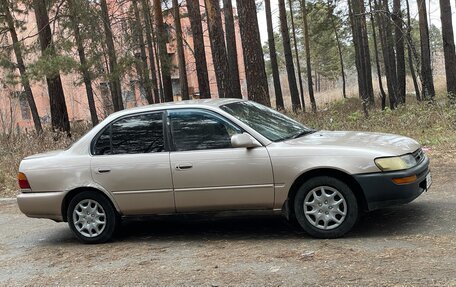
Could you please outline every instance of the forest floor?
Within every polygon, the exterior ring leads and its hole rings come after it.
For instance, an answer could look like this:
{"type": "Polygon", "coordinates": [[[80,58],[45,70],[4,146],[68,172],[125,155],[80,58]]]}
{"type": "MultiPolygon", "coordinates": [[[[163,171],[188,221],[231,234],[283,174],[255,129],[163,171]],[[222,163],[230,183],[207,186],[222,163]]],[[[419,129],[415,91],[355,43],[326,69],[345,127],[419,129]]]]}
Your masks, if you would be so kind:
{"type": "Polygon", "coordinates": [[[0,286],[61,285],[134,285],[178,286],[307,286],[456,286],[456,225],[454,213],[456,202],[456,161],[434,161],[432,163],[433,185],[429,191],[410,204],[376,211],[364,216],[354,230],[341,239],[327,240],[312,239],[278,215],[264,214],[227,216],[227,214],[159,217],[125,222],[116,238],[110,243],[99,245],[83,245],[77,241],[66,224],[42,219],[30,219],[21,214],[13,200],[0,200],[0,286]]]}

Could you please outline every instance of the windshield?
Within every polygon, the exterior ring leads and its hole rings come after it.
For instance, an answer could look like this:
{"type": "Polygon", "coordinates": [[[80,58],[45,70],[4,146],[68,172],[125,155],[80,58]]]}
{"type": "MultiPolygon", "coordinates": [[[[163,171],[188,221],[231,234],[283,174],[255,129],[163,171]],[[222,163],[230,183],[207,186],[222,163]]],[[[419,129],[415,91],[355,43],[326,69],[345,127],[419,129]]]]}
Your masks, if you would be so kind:
{"type": "Polygon", "coordinates": [[[256,103],[254,102],[236,102],[221,106],[222,110],[230,114],[249,126],[268,139],[274,142],[283,141],[283,140],[295,138],[314,132],[315,131],[272,109],[256,103]]]}

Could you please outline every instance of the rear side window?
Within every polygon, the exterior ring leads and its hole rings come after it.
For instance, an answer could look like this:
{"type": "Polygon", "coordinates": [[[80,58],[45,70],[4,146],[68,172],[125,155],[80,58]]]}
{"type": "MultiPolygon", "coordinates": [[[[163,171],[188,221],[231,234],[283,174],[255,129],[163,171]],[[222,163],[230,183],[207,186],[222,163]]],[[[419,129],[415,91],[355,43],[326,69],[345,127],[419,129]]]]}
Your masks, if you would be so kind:
{"type": "Polygon", "coordinates": [[[133,154],[157,152],[165,151],[163,125],[163,114],[161,113],[154,113],[138,115],[123,118],[112,123],[98,138],[94,146],[93,152],[95,155],[118,154],[133,154]]]}

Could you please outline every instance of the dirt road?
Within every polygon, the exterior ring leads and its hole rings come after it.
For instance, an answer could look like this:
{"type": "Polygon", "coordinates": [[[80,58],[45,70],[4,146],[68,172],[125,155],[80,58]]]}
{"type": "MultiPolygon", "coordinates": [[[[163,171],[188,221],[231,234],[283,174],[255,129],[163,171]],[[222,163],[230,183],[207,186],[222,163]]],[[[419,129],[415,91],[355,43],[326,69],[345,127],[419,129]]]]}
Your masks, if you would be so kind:
{"type": "Polygon", "coordinates": [[[434,184],[431,190],[411,204],[373,212],[364,217],[354,231],[341,240],[316,240],[310,238],[280,217],[265,214],[248,217],[242,216],[187,216],[156,218],[145,221],[130,221],[123,224],[121,231],[114,242],[101,245],[81,245],[75,240],[66,224],[27,218],[19,212],[15,203],[0,201],[0,285],[139,285],[182,286],[195,285],[212,286],[247,285],[252,286],[355,285],[456,286],[456,169],[454,165],[433,166],[434,184]]]}

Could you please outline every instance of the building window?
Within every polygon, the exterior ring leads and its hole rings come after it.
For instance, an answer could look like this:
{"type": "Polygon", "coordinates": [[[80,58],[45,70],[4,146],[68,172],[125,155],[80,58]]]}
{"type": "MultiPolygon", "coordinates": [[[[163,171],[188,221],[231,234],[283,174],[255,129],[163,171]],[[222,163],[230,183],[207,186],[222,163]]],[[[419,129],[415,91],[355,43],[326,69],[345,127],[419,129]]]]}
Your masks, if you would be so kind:
{"type": "Polygon", "coordinates": [[[14,93],[13,91],[12,98],[18,99],[21,113],[21,116],[22,120],[30,120],[31,118],[31,113],[29,105],[27,100],[27,96],[25,91],[15,91],[14,93]]]}

